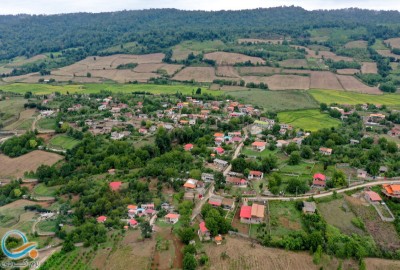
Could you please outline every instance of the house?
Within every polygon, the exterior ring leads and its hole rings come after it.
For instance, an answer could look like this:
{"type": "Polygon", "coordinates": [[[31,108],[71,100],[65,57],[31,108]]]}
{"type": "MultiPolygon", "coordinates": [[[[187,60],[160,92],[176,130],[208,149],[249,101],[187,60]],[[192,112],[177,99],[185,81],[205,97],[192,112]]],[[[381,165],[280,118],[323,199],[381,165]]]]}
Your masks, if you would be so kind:
{"type": "Polygon", "coordinates": [[[223,204],[222,203],[223,198],[218,196],[212,196],[211,198],[210,196],[208,203],[213,206],[215,207],[219,207],[223,204]]]}
{"type": "Polygon", "coordinates": [[[107,105],[103,104],[104,105],[100,105],[98,108],[99,111],[102,111],[107,109],[107,105]]]}
{"type": "Polygon", "coordinates": [[[357,172],[357,178],[362,179],[366,179],[368,174],[367,175],[367,171],[360,169],[358,169],[357,172]]]}
{"type": "Polygon", "coordinates": [[[180,215],[178,215],[180,214],[170,213],[168,214],[164,217],[166,222],[173,224],[177,223],[179,220],[180,215]]]}
{"type": "Polygon", "coordinates": [[[124,133],[112,132],[111,135],[110,139],[111,138],[113,140],[119,140],[123,138],[124,138],[125,134],[124,136],[124,133]]]}
{"type": "Polygon", "coordinates": [[[215,151],[218,155],[220,155],[224,154],[225,150],[221,147],[217,147],[216,146],[215,151]]]}
{"type": "Polygon", "coordinates": [[[112,182],[109,184],[109,188],[110,187],[112,191],[117,191],[121,188],[122,182],[118,181],[116,182],[112,182]]]}
{"type": "Polygon", "coordinates": [[[308,214],[314,214],[316,211],[316,206],[315,202],[305,202],[307,201],[303,202],[303,207],[302,209],[303,213],[308,214]]]}
{"type": "Polygon", "coordinates": [[[262,133],[262,128],[253,125],[250,129],[251,136],[252,135],[257,135],[262,133]]]}
{"type": "Polygon", "coordinates": [[[277,148],[283,148],[281,147],[286,146],[290,143],[288,141],[284,140],[277,140],[276,143],[277,148]]]}
{"type": "Polygon", "coordinates": [[[138,223],[135,219],[130,219],[128,222],[129,227],[133,228],[137,227],[138,223]]]}
{"type": "Polygon", "coordinates": [[[187,190],[195,189],[197,185],[198,180],[194,179],[189,179],[185,182],[184,187],[187,190]]]}
{"type": "Polygon", "coordinates": [[[365,199],[371,203],[374,204],[379,204],[382,200],[382,199],[379,195],[379,194],[373,191],[365,191],[365,199]]]}
{"type": "Polygon", "coordinates": [[[359,140],[351,139],[350,138],[350,143],[351,145],[355,145],[360,143],[359,140]]]}
{"type": "Polygon", "coordinates": [[[370,114],[368,118],[369,121],[372,122],[378,122],[385,119],[386,116],[383,114],[378,113],[376,114],[370,114]]]}
{"type": "Polygon", "coordinates": [[[223,138],[225,136],[224,133],[215,133],[214,136],[214,138],[223,138]]]}
{"type": "Polygon", "coordinates": [[[115,175],[115,171],[117,170],[114,169],[109,169],[108,172],[110,175],[115,175]]]}
{"type": "Polygon", "coordinates": [[[231,141],[234,143],[239,143],[243,140],[242,139],[241,137],[235,137],[237,136],[233,137],[232,137],[231,141]]]}
{"type": "Polygon", "coordinates": [[[150,209],[154,210],[155,208],[154,203],[149,203],[147,204],[143,204],[142,203],[141,208],[146,210],[150,209]]]}
{"type": "Polygon", "coordinates": [[[210,240],[210,233],[206,226],[205,222],[203,220],[199,225],[198,235],[201,241],[206,241],[210,240]]]}
{"type": "Polygon", "coordinates": [[[229,210],[234,209],[235,205],[235,200],[233,199],[227,198],[223,198],[222,201],[221,205],[223,209],[225,209],[229,210]]]}
{"type": "Polygon", "coordinates": [[[321,147],[320,149],[319,147],[319,152],[323,155],[331,155],[332,153],[332,149],[330,148],[321,147]]]}
{"type": "Polygon", "coordinates": [[[201,179],[206,182],[213,182],[214,180],[214,175],[209,173],[202,173],[201,175],[201,179]]]}
{"type": "Polygon", "coordinates": [[[185,192],[184,195],[183,199],[185,200],[192,201],[194,200],[195,194],[192,192],[185,192]]]}
{"type": "Polygon", "coordinates": [[[107,217],[105,216],[100,216],[97,218],[97,222],[100,223],[104,223],[107,219],[107,217]]]}
{"type": "Polygon", "coordinates": [[[229,177],[226,178],[226,182],[239,187],[245,187],[247,186],[247,182],[246,180],[242,178],[234,177],[229,176],[229,177]]]}
{"type": "Polygon", "coordinates": [[[217,235],[216,237],[215,235],[214,241],[217,245],[221,245],[222,243],[222,236],[221,235],[217,235]]]}
{"type": "Polygon", "coordinates": [[[155,125],[154,125],[150,127],[149,130],[151,132],[155,132],[157,130],[157,126],[155,125]]]}
{"type": "Polygon", "coordinates": [[[258,142],[253,142],[252,144],[253,150],[260,152],[264,151],[266,146],[266,142],[262,142],[256,141],[258,142]]]}
{"type": "Polygon", "coordinates": [[[297,138],[293,138],[292,141],[293,142],[297,144],[299,146],[301,146],[303,141],[303,138],[301,137],[295,137],[297,138]]]}
{"type": "Polygon", "coordinates": [[[137,131],[141,134],[144,135],[148,133],[148,130],[144,128],[141,128],[137,131]]]}
{"type": "Polygon", "coordinates": [[[184,146],[184,150],[187,151],[191,151],[193,149],[194,145],[192,144],[187,144],[184,146]]]}
{"type": "Polygon", "coordinates": [[[388,184],[384,184],[383,187],[382,191],[386,196],[400,199],[400,184],[393,184],[395,185],[388,184]]]}
{"type": "Polygon", "coordinates": [[[221,146],[224,141],[224,138],[222,137],[216,137],[215,139],[215,143],[217,146],[221,146]]]}
{"type": "Polygon", "coordinates": [[[389,136],[396,137],[400,136],[400,128],[392,128],[388,133],[389,136]]]}
{"type": "Polygon", "coordinates": [[[254,224],[261,223],[264,219],[265,206],[259,204],[253,203],[252,206],[243,205],[241,208],[240,213],[240,221],[243,223],[254,224]]]}
{"type": "Polygon", "coordinates": [[[381,173],[386,173],[388,171],[388,167],[386,166],[380,166],[379,171],[381,173]]]}
{"type": "Polygon", "coordinates": [[[218,159],[214,159],[213,163],[215,163],[213,164],[220,168],[223,168],[227,166],[228,164],[228,162],[224,160],[218,159]]]}
{"type": "Polygon", "coordinates": [[[326,185],[326,176],[320,173],[315,173],[317,174],[314,174],[313,178],[313,182],[312,186],[315,187],[320,187],[324,188],[326,185]]]}
{"type": "Polygon", "coordinates": [[[233,137],[242,137],[242,136],[240,131],[236,131],[234,132],[228,132],[228,136],[233,137]]]}
{"type": "Polygon", "coordinates": [[[259,127],[263,129],[269,129],[271,126],[271,124],[267,122],[258,120],[255,120],[253,124],[258,127],[259,127]]]}
{"type": "Polygon", "coordinates": [[[262,179],[263,177],[263,172],[259,171],[250,171],[248,177],[249,180],[256,179],[262,179]]]}

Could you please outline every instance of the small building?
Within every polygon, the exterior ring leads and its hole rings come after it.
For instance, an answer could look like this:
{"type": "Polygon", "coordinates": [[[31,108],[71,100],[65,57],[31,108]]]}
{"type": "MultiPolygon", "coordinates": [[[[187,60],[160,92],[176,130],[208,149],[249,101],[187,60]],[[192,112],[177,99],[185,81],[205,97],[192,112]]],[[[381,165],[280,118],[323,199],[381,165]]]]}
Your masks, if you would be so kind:
{"type": "Polygon", "coordinates": [[[97,222],[100,223],[104,223],[107,219],[107,217],[105,216],[100,216],[97,218],[97,222]]]}
{"type": "Polygon", "coordinates": [[[213,206],[216,207],[220,207],[222,204],[223,198],[218,196],[212,196],[211,198],[210,196],[208,203],[213,206]]]}
{"type": "Polygon", "coordinates": [[[319,151],[322,155],[326,155],[330,156],[331,155],[333,150],[330,148],[321,147],[320,149],[319,147],[319,151]]]}
{"type": "Polygon", "coordinates": [[[242,178],[234,177],[230,177],[230,176],[226,178],[226,183],[227,183],[240,187],[246,187],[247,185],[247,180],[242,178]]]}
{"type": "Polygon", "coordinates": [[[115,175],[115,171],[117,170],[114,169],[109,169],[108,172],[110,175],[115,175]]]}
{"type": "Polygon", "coordinates": [[[388,167],[384,166],[380,166],[379,171],[381,173],[386,173],[388,171],[388,167]]]}
{"type": "Polygon", "coordinates": [[[189,179],[185,182],[184,187],[187,190],[195,189],[197,185],[198,180],[194,179],[189,179]]]}
{"type": "Polygon", "coordinates": [[[252,206],[243,205],[241,208],[240,213],[240,219],[242,223],[254,224],[261,223],[264,219],[265,206],[259,204],[253,203],[252,206]]]}
{"type": "Polygon", "coordinates": [[[195,196],[196,195],[192,192],[185,192],[184,195],[183,199],[185,200],[192,201],[194,200],[195,196]]]}
{"type": "Polygon", "coordinates": [[[233,199],[227,198],[223,198],[222,201],[221,205],[223,209],[229,210],[234,209],[235,205],[235,200],[233,199]]]}
{"type": "Polygon", "coordinates": [[[187,151],[191,151],[193,149],[194,145],[192,144],[187,144],[184,146],[184,150],[187,151]]]}
{"type": "Polygon", "coordinates": [[[399,137],[400,135],[400,128],[395,128],[397,127],[393,128],[388,132],[389,137],[390,136],[395,137],[399,137]]]}
{"type": "Polygon", "coordinates": [[[201,241],[206,241],[210,240],[210,233],[206,226],[205,222],[203,220],[199,225],[198,235],[201,241]]]}
{"type": "Polygon", "coordinates": [[[214,241],[216,244],[217,245],[221,245],[222,243],[222,236],[221,235],[217,235],[216,237],[215,235],[214,241]]]}
{"type": "Polygon", "coordinates": [[[360,169],[358,169],[357,172],[357,178],[362,179],[366,179],[368,174],[367,175],[367,171],[360,169]]]}
{"type": "Polygon", "coordinates": [[[379,204],[382,200],[382,199],[379,195],[379,194],[373,191],[365,191],[365,199],[371,203],[374,204],[379,204]]]}
{"type": "Polygon", "coordinates": [[[218,155],[220,155],[224,154],[225,150],[221,147],[217,147],[216,146],[215,151],[218,155]]]}
{"type": "Polygon", "coordinates": [[[164,217],[166,222],[173,224],[177,223],[179,220],[180,215],[178,215],[180,214],[170,213],[168,214],[164,217]]]}
{"type": "Polygon", "coordinates": [[[326,176],[320,173],[315,173],[317,174],[314,174],[313,178],[313,182],[312,186],[315,187],[320,187],[324,188],[326,185],[326,176]]]}
{"type": "Polygon", "coordinates": [[[255,179],[258,180],[263,178],[263,172],[259,171],[250,171],[248,177],[249,180],[255,179]]]}
{"type": "Polygon", "coordinates": [[[112,191],[116,191],[120,190],[122,183],[123,182],[117,181],[116,182],[112,182],[109,184],[109,188],[110,187],[112,191]]]}
{"type": "Polygon", "coordinates": [[[128,222],[129,227],[134,228],[138,226],[138,222],[134,219],[130,219],[128,222]]]}
{"type": "Polygon", "coordinates": [[[389,184],[385,184],[383,185],[383,189],[382,191],[385,195],[389,197],[398,198],[400,199],[400,184],[395,184],[393,185],[389,184]]]}
{"type": "Polygon", "coordinates": [[[288,145],[289,143],[288,141],[284,140],[277,140],[276,143],[277,148],[281,148],[288,145]]]}
{"type": "Polygon", "coordinates": [[[201,179],[205,182],[213,182],[214,180],[214,174],[208,173],[202,173],[201,175],[201,179]]]}
{"type": "Polygon", "coordinates": [[[260,142],[256,141],[258,142],[253,142],[252,145],[253,150],[260,152],[264,151],[266,147],[266,142],[260,142]]]}
{"type": "Polygon", "coordinates": [[[307,201],[303,202],[303,207],[302,209],[303,213],[308,214],[314,214],[316,211],[316,206],[315,202],[305,202],[307,201]]]}
{"type": "Polygon", "coordinates": [[[225,168],[228,164],[228,162],[224,160],[218,159],[214,159],[213,163],[215,163],[213,164],[221,168],[225,168]]]}
{"type": "Polygon", "coordinates": [[[146,210],[148,209],[152,209],[153,211],[155,208],[154,203],[149,203],[145,204],[143,204],[142,203],[141,208],[146,210]]]}
{"type": "Polygon", "coordinates": [[[350,143],[351,145],[355,145],[360,143],[359,140],[351,139],[350,138],[350,143]]]}

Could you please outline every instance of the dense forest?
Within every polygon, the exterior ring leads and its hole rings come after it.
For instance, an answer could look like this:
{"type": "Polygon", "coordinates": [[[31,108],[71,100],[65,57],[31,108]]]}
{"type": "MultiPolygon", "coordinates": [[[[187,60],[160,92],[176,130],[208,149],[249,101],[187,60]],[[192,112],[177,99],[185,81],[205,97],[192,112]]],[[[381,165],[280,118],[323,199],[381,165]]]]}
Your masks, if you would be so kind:
{"type": "Polygon", "coordinates": [[[29,57],[46,52],[57,52],[72,48],[77,48],[70,53],[74,60],[81,59],[88,55],[100,54],[102,49],[128,42],[136,42],[140,53],[158,52],[186,40],[208,40],[219,39],[226,41],[239,37],[269,37],[278,35],[296,38],[306,37],[310,34],[304,30],[325,27],[339,27],[350,29],[360,26],[368,27],[367,35],[362,37],[365,41],[371,38],[387,38],[396,36],[399,32],[399,27],[394,25],[400,21],[400,13],[396,11],[375,11],[356,9],[307,11],[301,8],[292,6],[264,9],[208,12],[204,11],[184,11],[173,9],[156,9],[137,11],[126,11],[94,14],[82,13],[46,16],[42,15],[34,15],[0,16],[0,60],[10,59],[17,56],[25,56],[29,57]]]}

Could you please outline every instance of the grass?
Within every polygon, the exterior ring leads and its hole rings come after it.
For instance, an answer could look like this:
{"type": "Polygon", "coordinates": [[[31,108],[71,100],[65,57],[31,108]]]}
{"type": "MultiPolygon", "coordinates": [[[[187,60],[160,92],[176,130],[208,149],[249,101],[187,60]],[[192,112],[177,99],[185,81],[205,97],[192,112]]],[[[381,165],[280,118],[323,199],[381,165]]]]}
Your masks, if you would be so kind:
{"type": "Polygon", "coordinates": [[[309,110],[305,110],[293,111],[282,112],[278,113],[278,117],[280,122],[290,124],[297,128],[300,128],[307,131],[316,131],[320,129],[325,128],[335,127],[339,126],[340,122],[339,120],[331,117],[328,114],[322,113],[319,110],[313,109],[309,110]]]}
{"type": "Polygon", "coordinates": [[[285,201],[270,201],[269,204],[270,214],[271,236],[280,238],[284,236],[289,234],[290,232],[302,230],[301,216],[301,212],[296,208],[295,202],[285,201]]]}
{"type": "Polygon", "coordinates": [[[23,119],[25,120],[21,120],[19,124],[15,127],[15,129],[20,130],[30,130],[32,126],[33,120],[34,119],[23,119]]]}
{"type": "Polygon", "coordinates": [[[263,151],[262,152],[254,151],[250,148],[244,148],[242,152],[242,154],[243,154],[250,157],[261,157],[263,158],[269,155],[275,155],[277,152],[277,150],[272,151],[268,149],[266,149],[263,151]]]}
{"type": "Polygon", "coordinates": [[[39,128],[39,129],[48,130],[54,130],[56,127],[56,122],[54,118],[42,118],[36,123],[39,128]]]}
{"type": "Polygon", "coordinates": [[[393,108],[400,108],[400,94],[389,94],[375,95],[365,94],[350,92],[331,90],[313,89],[308,92],[320,103],[332,104],[333,103],[354,105],[367,103],[376,104],[386,105],[393,108]]]}
{"type": "Polygon", "coordinates": [[[307,109],[318,108],[318,104],[313,97],[309,95],[306,91],[268,91],[256,89],[240,91],[228,91],[224,93],[231,96],[235,98],[242,99],[244,103],[249,103],[259,107],[263,108],[268,111],[281,111],[290,110],[307,109]]]}
{"type": "Polygon", "coordinates": [[[21,98],[11,98],[8,100],[4,100],[0,101],[0,124],[3,124],[9,120],[14,119],[18,119],[18,116],[20,112],[24,109],[24,106],[23,106],[26,101],[25,99],[21,98]]]}
{"type": "Polygon", "coordinates": [[[382,39],[376,39],[374,45],[372,45],[372,48],[375,50],[386,50],[388,49],[384,44],[382,39]]]}
{"type": "Polygon", "coordinates": [[[313,167],[313,164],[302,162],[301,162],[297,165],[285,165],[282,169],[281,167],[280,172],[285,173],[287,173],[292,174],[290,173],[302,175],[306,174],[307,175],[311,174],[311,171],[313,167]]]}
{"type": "Polygon", "coordinates": [[[50,197],[55,195],[57,190],[58,190],[59,186],[48,187],[42,183],[37,185],[36,185],[33,191],[34,195],[38,196],[42,196],[46,197],[46,196],[50,197]]]}
{"type": "MultiPolygon", "coordinates": [[[[94,93],[98,93],[103,90],[110,91],[114,93],[130,93],[138,91],[143,91],[155,94],[175,94],[176,92],[180,92],[186,95],[192,94],[192,90],[197,90],[198,86],[193,86],[180,84],[170,85],[141,84],[87,84],[81,85],[77,84],[63,85],[37,84],[15,83],[11,84],[0,86],[0,89],[6,92],[23,93],[30,91],[35,94],[41,95],[50,94],[54,92],[60,92],[61,94],[76,93],[83,93],[87,94],[94,93]]],[[[215,95],[219,95],[224,92],[221,91],[202,88],[202,93],[205,93],[215,95]]]]}
{"type": "Polygon", "coordinates": [[[49,145],[50,146],[57,147],[65,149],[71,149],[75,147],[76,145],[80,143],[80,141],[66,135],[58,135],[50,140],[49,145]]]}
{"type": "Polygon", "coordinates": [[[56,221],[54,220],[45,220],[38,223],[37,226],[41,233],[42,232],[55,232],[56,226],[58,225],[56,221]]]}

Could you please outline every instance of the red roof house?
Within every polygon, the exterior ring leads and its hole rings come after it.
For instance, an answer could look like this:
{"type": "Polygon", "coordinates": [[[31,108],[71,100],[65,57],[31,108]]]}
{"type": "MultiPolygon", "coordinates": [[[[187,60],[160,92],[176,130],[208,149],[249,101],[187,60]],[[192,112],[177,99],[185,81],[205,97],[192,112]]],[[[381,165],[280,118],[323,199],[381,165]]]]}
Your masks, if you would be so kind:
{"type": "Polygon", "coordinates": [[[313,180],[313,186],[316,187],[325,187],[326,185],[326,176],[320,173],[316,173],[315,175],[314,173],[313,180]]]}
{"type": "Polygon", "coordinates": [[[187,151],[189,151],[193,149],[194,145],[192,144],[187,144],[184,146],[184,150],[187,151]]]}
{"type": "Polygon", "coordinates": [[[105,216],[100,216],[97,218],[97,222],[100,223],[104,223],[107,219],[107,217],[105,216]]]}
{"type": "Polygon", "coordinates": [[[134,219],[130,219],[128,223],[130,227],[136,227],[138,224],[138,222],[134,219]]]}
{"type": "Polygon", "coordinates": [[[262,179],[263,177],[263,172],[259,171],[250,171],[248,177],[248,179],[262,179]]]}
{"type": "Polygon", "coordinates": [[[216,149],[215,147],[215,150],[219,155],[224,154],[225,150],[221,147],[217,147],[216,149]]]}
{"type": "Polygon", "coordinates": [[[365,198],[372,203],[378,203],[382,201],[381,197],[376,192],[372,191],[366,191],[365,194],[365,198]]]}
{"type": "Polygon", "coordinates": [[[118,191],[120,188],[122,184],[123,183],[119,181],[117,182],[111,182],[109,185],[112,191],[118,191]]]}
{"type": "Polygon", "coordinates": [[[199,227],[198,234],[201,241],[206,240],[210,240],[210,233],[206,226],[205,222],[203,220],[199,225],[199,227]]]}
{"type": "Polygon", "coordinates": [[[251,206],[247,206],[243,205],[241,208],[240,213],[240,218],[246,219],[250,219],[251,217],[252,208],[251,206]]]}

